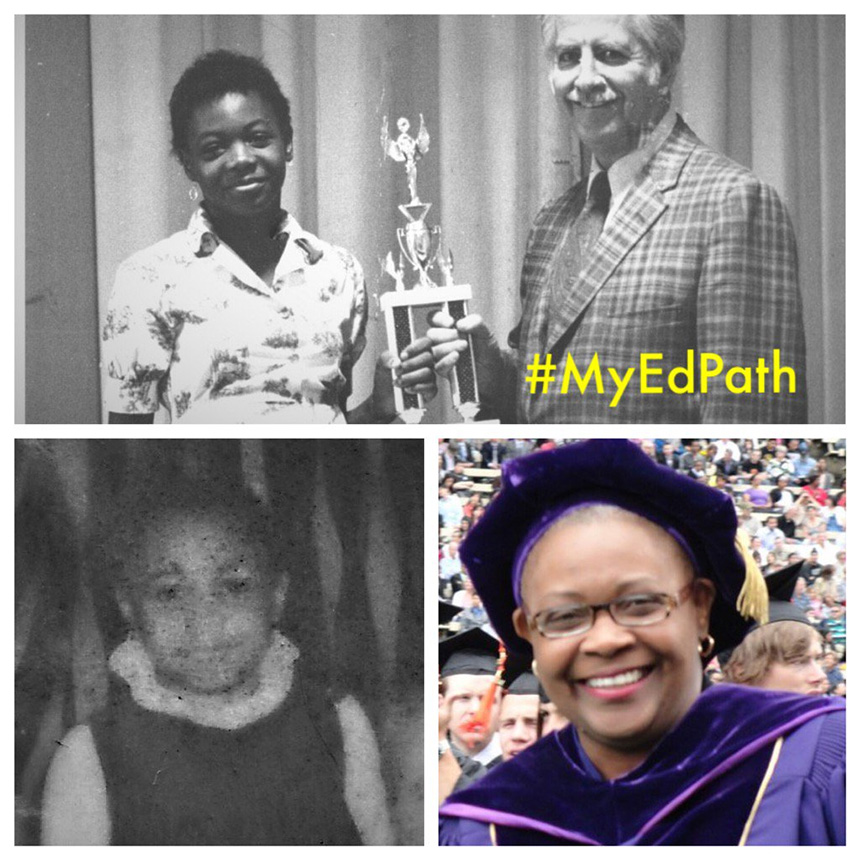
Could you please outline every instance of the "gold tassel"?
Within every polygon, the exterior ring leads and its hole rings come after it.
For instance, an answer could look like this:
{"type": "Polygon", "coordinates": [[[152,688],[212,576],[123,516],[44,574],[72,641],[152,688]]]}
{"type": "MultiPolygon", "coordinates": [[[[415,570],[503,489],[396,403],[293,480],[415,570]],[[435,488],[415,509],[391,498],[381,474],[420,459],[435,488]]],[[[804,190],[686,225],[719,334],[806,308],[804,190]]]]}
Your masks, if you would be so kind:
{"type": "Polygon", "coordinates": [[[735,540],[736,547],[744,562],[745,568],[745,580],[736,602],[736,607],[741,615],[745,618],[754,620],[761,625],[768,623],[769,598],[765,580],[748,547],[749,536],[745,532],[738,530],[735,540]]]}

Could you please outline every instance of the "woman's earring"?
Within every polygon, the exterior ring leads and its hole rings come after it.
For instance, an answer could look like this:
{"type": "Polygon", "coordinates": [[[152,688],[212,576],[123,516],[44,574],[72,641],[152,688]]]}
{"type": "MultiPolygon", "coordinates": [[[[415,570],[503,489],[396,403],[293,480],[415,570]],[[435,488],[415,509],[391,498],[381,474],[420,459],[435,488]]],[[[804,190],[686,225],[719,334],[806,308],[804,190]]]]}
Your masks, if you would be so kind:
{"type": "Polygon", "coordinates": [[[710,634],[698,643],[698,652],[703,659],[711,656],[715,646],[715,639],[710,634]]]}
{"type": "Polygon", "coordinates": [[[537,678],[538,674],[537,665],[536,660],[532,660],[531,666],[532,674],[536,676],[537,678]]]}
{"type": "Polygon", "coordinates": [[[193,185],[189,188],[188,195],[189,199],[193,202],[197,201],[199,197],[198,189],[196,185],[192,184],[193,185]]]}

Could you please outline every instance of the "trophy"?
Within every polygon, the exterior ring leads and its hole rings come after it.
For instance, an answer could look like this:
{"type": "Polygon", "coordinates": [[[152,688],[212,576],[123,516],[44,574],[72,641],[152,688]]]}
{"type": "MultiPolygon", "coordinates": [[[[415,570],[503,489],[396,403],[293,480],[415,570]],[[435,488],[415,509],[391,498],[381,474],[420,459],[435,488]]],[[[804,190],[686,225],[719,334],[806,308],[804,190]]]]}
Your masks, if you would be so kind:
{"type": "MultiPolygon", "coordinates": [[[[396,230],[400,252],[396,266],[390,250],[383,261],[382,270],[394,280],[394,289],[380,295],[380,305],[384,314],[389,347],[397,355],[416,338],[414,313],[439,306],[457,322],[468,314],[467,303],[472,296],[471,285],[454,283],[452,253],[443,254],[440,225],[428,226],[426,218],[432,204],[421,202],[417,192],[417,163],[429,148],[430,138],[424,123],[423,115],[419,113],[420,127],[415,138],[409,137],[410,123],[404,116],[397,120],[398,137],[393,140],[389,134],[387,117],[383,117],[381,141],[385,155],[405,165],[410,201],[397,207],[406,219],[406,224],[396,230]],[[430,275],[435,272],[442,283],[437,285],[430,275]],[[413,282],[407,289],[406,280],[413,282]]],[[[451,386],[454,405],[464,421],[473,421],[479,409],[476,367],[470,338],[467,352],[459,358],[451,378],[451,386]]],[[[419,423],[426,409],[422,395],[409,393],[395,386],[396,410],[407,423],[419,423]]]]}

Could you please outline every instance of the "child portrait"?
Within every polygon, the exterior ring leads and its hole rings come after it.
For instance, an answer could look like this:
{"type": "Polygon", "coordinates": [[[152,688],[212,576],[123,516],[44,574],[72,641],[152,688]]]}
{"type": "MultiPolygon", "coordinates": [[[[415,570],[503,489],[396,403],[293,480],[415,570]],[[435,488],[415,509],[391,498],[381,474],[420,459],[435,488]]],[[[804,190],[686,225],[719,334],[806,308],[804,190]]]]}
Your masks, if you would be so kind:
{"type": "Polygon", "coordinates": [[[397,628],[408,617],[420,617],[420,602],[407,609],[405,602],[419,587],[405,561],[409,529],[390,528],[398,518],[387,485],[396,474],[418,515],[421,442],[162,441],[18,443],[16,484],[19,548],[16,569],[16,819],[18,844],[99,845],[402,844],[420,839],[420,720],[416,681],[397,678],[395,651],[405,638],[397,628]],[[385,610],[375,609],[380,590],[384,578],[385,610]],[[373,702],[390,699],[386,711],[373,702]]]}

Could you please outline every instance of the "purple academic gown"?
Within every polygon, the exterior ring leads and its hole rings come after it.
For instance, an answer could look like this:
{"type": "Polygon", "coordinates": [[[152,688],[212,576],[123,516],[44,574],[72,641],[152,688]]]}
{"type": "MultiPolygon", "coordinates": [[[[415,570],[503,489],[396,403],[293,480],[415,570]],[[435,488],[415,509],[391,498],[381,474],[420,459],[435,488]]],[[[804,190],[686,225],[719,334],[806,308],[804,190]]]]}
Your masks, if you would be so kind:
{"type": "Polygon", "coordinates": [[[466,789],[452,795],[440,809],[440,845],[561,844],[602,845],[640,844],[659,845],[727,845],[731,844],[798,845],[845,844],[845,701],[803,696],[723,684],[704,691],[681,722],[658,745],[644,763],[617,780],[603,780],[583,751],[572,726],[550,735],[466,789]]]}

